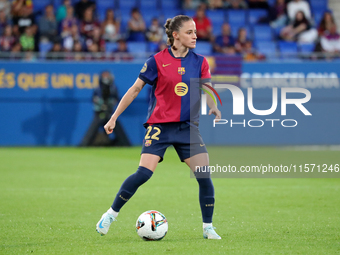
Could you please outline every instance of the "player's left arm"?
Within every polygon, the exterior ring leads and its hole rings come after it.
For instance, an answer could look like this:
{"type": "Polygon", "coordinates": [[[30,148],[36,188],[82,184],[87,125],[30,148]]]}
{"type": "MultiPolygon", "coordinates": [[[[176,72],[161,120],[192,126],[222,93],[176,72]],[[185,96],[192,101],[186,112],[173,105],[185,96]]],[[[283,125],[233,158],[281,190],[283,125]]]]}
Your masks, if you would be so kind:
{"type": "Polygon", "coordinates": [[[207,104],[210,110],[209,111],[209,115],[213,114],[216,116],[215,118],[217,121],[221,119],[221,113],[218,108],[217,106],[218,105],[214,103],[217,102],[214,93],[209,87],[210,85],[212,88],[212,85],[210,81],[211,79],[210,69],[209,66],[208,61],[204,57],[201,69],[201,79],[206,82],[203,83],[204,92],[207,96],[206,95],[207,100],[207,104]],[[204,84],[206,84],[209,86],[204,86],[204,84]]]}
{"type": "Polygon", "coordinates": [[[221,119],[221,113],[217,106],[218,105],[214,102],[217,102],[214,93],[208,86],[204,86],[206,84],[210,86],[212,86],[213,85],[209,82],[210,83],[204,83],[203,85],[204,89],[205,89],[204,93],[206,94],[207,102],[207,104],[210,110],[209,111],[209,115],[214,114],[215,116],[216,122],[221,119]],[[212,94],[212,98],[211,96],[212,94]]]}

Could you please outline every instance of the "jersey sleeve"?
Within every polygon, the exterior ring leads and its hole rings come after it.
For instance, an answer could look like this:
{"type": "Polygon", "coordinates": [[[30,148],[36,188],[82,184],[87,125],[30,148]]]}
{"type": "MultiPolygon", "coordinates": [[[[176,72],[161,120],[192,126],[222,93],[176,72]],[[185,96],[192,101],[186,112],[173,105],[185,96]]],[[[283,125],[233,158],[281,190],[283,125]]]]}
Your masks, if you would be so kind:
{"type": "Polygon", "coordinates": [[[154,56],[151,56],[145,63],[139,74],[139,78],[145,82],[151,85],[154,85],[156,82],[158,75],[157,65],[154,56]]]}
{"type": "Polygon", "coordinates": [[[203,83],[207,82],[211,82],[211,75],[209,65],[207,59],[204,57],[201,68],[201,78],[203,83]]]}

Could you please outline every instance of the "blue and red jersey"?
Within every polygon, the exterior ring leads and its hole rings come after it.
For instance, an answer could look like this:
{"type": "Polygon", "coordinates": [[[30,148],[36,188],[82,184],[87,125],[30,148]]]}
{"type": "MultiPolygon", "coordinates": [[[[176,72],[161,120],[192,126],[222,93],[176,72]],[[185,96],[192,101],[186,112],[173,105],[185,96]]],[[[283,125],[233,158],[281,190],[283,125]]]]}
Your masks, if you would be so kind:
{"type": "Polygon", "coordinates": [[[200,83],[211,82],[211,76],[207,60],[202,56],[197,54],[190,50],[186,56],[175,58],[169,47],[149,58],[144,65],[139,75],[140,79],[153,86],[151,93],[147,119],[146,124],[177,122],[198,122],[199,117],[200,101],[201,96],[200,83]]]}

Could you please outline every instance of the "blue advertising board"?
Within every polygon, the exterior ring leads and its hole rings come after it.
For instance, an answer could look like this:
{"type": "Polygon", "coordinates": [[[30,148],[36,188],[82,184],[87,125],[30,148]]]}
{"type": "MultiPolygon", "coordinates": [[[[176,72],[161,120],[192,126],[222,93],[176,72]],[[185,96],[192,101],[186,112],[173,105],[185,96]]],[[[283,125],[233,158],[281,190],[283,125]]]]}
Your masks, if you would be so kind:
{"type": "MultiPolygon", "coordinates": [[[[233,114],[233,98],[230,90],[217,90],[222,100],[223,106],[219,106],[224,120],[213,127],[212,116],[201,116],[201,132],[207,144],[224,145],[315,145],[340,144],[340,135],[339,131],[340,121],[340,86],[339,82],[340,70],[340,64],[329,62],[306,62],[302,63],[243,63],[243,67],[238,84],[243,94],[245,111],[243,115],[233,114]],[[312,115],[305,115],[295,104],[288,104],[286,108],[286,114],[282,114],[282,102],[281,93],[292,88],[301,88],[306,92],[310,93],[311,99],[302,104],[312,115]],[[277,98],[278,102],[276,110],[268,115],[253,114],[248,108],[248,101],[251,97],[254,108],[260,110],[270,109],[273,103],[273,98],[277,98]],[[277,96],[273,97],[273,87],[277,89],[277,96]],[[248,94],[248,88],[252,88],[252,96],[248,94]]],[[[305,93],[287,93],[286,98],[305,98],[305,93]]]]}
{"type": "MultiPolygon", "coordinates": [[[[321,144],[340,144],[339,128],[340,124],[340,87],[339,83],[340,69],[340,64],[335,62],[306,62],[302,63],[242,63],[242,72],[236,83],[243,93],[245,110],[244,115],[237,115],[233,113],[233,98],[229,90],[217,90],[224,104],[220,107],[225,124],[218,124],[213,128],[212,116],[201,116],[200,129],[206,144],[215,145],[298,145],[321,144]],[[288,104],[286,114],[282,115],[281,94],[284,88],[295,88],[299,87],[309,91],[312,99],[302,105],[312,114],[306,116],[296,105],[288,104]],[[264,110],[271,108],[273,102],[272,95],[275,86],[278,93],[277,98],[278,102],[276,110],[269,115],[261,116],[252,113],[248,107],[248,87],[253,89],[253,105],[255,109],[264,110]]],[[[17,62],[0,62],[0,146],[75,146],[79,145],[93,118],[94,114],[91,100],[93,89],[97,87],[100,73],[106,69],[112,72],[121,97],[135,81],[143,63],[116,63],[106,62],[88,63],[56,62],[37,62],[33,63],[17,62]]],[[[149,87],[147,85],[136,99],[119,118],[130,140],[133,145],[141,145],[144,134],[144,129],[142,125],[146,118],[148,102],[149,87]]],[[[302,98],[306,96],[302,93],[287,93],[287,98],[302,98]]]]}
{"type": "MultiPolygon", "coordinates": [[[[142,64],[83,63],[49,62],[26,63],[20,62],[0,62],[0,146],[29,146],[33,145],[46,146],[54,146],[79,145],[93,118],[92,95],[93,91],[98,85],[100,73],[105,70],[111,71],[115,77],[115,81],[120,97],[125,93],[134,82],[140,71],[142,64]]],[[[142,126],[146,116],[148,97],[148,92],[145,88],[120,119],[122,123],[128,130],[127,134],[132,144],[140,144],[144,133],[142,126]],[[145,114],[139,114],[142,110],[145,114]]]]}

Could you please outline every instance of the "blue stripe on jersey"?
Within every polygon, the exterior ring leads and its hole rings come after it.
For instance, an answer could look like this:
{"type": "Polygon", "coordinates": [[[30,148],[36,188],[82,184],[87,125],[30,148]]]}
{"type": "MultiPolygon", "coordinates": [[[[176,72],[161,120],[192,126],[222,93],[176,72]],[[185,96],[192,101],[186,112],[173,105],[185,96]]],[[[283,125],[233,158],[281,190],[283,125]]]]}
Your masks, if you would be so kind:
{"type": "Polygon", "coordinates": [[[190,50],[189,54],[186,58],[182,59],[182,63],[181,66],[185,68],[185,73],[182,77],[182,81],[188,85],[189,89],[187,94],[181,98],[181,118],[180,116],[181,121],[186,121],[190,120],[192,122],[198,122],[199,116],[199,112],[201,93],[199,89],[199,84],[198,80],[201,76],[201,72],[203,60],[203,56],[198,55],[194,53],[190,50]]]}
{"type": "Polygon", "coordinates": [[[157,70],[157,65],[154,56],[151,56],[145,63],[139,75],[139,78],[145,82],[151,85],[156,85],[158,73],[157,70]]]}
{"type": "MultiPolygon", "coordinates": [[[[155,94],[156,86],[152,86],[152,91],[150,93],[150,98],[148,110],[148,114],[146,118],[146,122],[149,119],[152,114],[157,103],[157,100],[155,94]]],[[[142,124],[146,127],[148,126],[146,123],[142,124]]]]}

